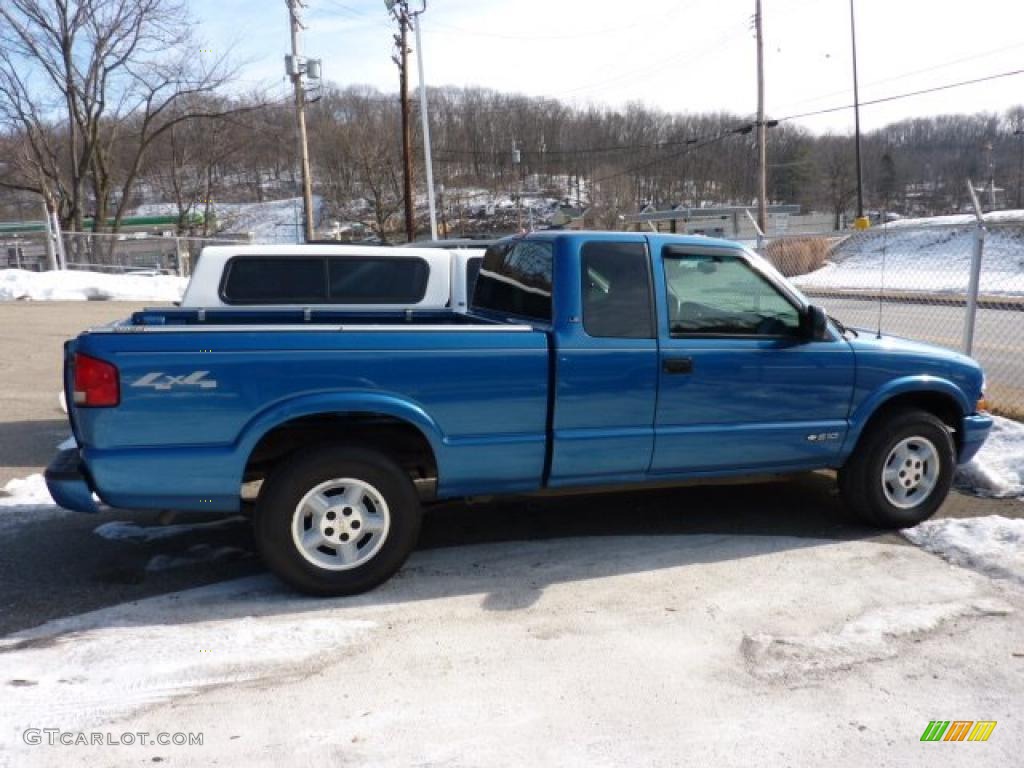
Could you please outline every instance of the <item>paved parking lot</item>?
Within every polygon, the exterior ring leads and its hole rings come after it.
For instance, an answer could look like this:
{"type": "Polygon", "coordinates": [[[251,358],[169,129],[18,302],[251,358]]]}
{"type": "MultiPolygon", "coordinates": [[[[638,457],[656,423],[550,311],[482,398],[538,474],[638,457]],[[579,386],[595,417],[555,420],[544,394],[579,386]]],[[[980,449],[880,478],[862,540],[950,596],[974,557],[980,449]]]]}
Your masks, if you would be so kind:
{"type": "MultiPolygon", "coordinates": [[[[1021,594],[1018,587],[949,565],[892,535],[866,529],[848,519],[827,472],[767,484],[691,488],[550,499],[512,499],[485,505],[445,504],[429,509],[418,551],[396,579],[358,598],[320,601],[295,596],[266,574],[254,556],[245,520],[159,539],[103,538],[93,532],[101,524],[124,520],[159,527],[153,513],[51,514],[0,526],[0,700],[0,765],[92,765],[101,753],[94,750],[24,752],[15,743],[22,727],[51,725],[45,713],[60,711],[63,726],[207,731],[207,748],[191,750],[120,749],[102,755],[119,763],[170,760],[189,766],[231,761],[266,766],[299,759],[366,765],[678,764],[687,754],[702,764],[1007,764],[1024,746],[1016,705],[1024,694],[1021,594]],[[991,744],[951,746],[940,756],[921,753],[920,732],[934,717],[1000,720],[991,744]],[[188,564],[196,548],[228,552],[226,557],[188,564]],[[86,696],[65,686],[92,680],[86,696]],[[105,683],[129,675],[127,687],[105,683]]],[[[67,431],[58,406],[61,342],[80,328],[125,316],[130,304],[0,304],[0,478],[21,477],[41,469],[67,431]]],[[[985,500],[954,493],[940,516],[1022,515],[1019,500],[985,500]]]]}
{"type": "MultiPolygon", "coordinates": [[[[776,535],[844,540],[869,538],[901,543],[900,537],[864,529],[848,518],[826,473],[766,485],[705,487],[636,492],[607,497],[513,500],[486,505],[442,504],[430,510],[421,539],[421,549],[480,543],[583,536],[711,534],[776,535]]],[[[116,511],[94,516],[70,513],[59,518],[0,529],[0,633],[31,626],[56,617],[260,571],[256,558],[241,556],[154,572],[145,568],[153,557],[180,556],[197,545],[253,551],[247,523],[197,531],[188,537],[146,542],[104,539],[92,533],[97,526],[117,519],[157,525],[157,514],[116,511]]],[[[10,479],[41,471],[69,431],[58,401],[63,341],[84,328],[117,320],[145,305],[120,302],[0,302],[0,487],[10,479]]],[[[941,511],[942,516],[1019,515],[1024,505],[1012,500],[985,500],[954,493],[941,511]]],[[[200,523],[210,516],[188,515],[178,519],[200,523]]]]}

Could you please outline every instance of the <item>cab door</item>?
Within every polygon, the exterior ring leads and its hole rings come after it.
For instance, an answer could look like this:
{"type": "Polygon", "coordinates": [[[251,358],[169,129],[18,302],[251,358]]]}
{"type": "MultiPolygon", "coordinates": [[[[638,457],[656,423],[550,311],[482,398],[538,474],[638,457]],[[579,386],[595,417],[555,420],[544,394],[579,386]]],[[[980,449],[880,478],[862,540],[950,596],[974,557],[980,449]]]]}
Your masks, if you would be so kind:
{"type": "MultiPolygon", "coordinates": [[[[555,347],[555,392],[552,421],[552,449],[549,485],[560,486],[643,480],[648,470],[654,448],[654,421],[658,382],[658,345],[653,299],[651,265],[645,237],[618,233],[604,236],[588,235],[586,241],[570,240],[562,244],[580,248],[559,261],[558,284],[579,286],[579,304],[559,307],[555,347]]],[[[569,296],[576,291],[560,290],[559,296],[569,296]]]]}
{"type": "Polygon", "coordinates": [[[771,471],[830,466],[837,460],[845,433],[854,377],[854,355],[845,340],[831,329],[828,341],[810,341],[804,332],[800,299],[786,290],[782,281],[741,249],[665,244],[656,256],[662,300],[660,314],[659,393],[656,418],[656,440],[651,472],[655,474],[708,473],[753,470],[771,471]]]}

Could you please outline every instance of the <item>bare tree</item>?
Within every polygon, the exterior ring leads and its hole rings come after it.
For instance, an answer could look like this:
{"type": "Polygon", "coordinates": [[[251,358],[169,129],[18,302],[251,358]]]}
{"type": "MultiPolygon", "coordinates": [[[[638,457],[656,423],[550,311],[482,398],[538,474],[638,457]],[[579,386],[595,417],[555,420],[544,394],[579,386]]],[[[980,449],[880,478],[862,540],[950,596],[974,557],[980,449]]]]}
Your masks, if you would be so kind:
{"type": "Polygon", "coordinates": [[[86,210],[86,183],[90,180],[95,228],[103,227],[115,192],[114,229],[123,217],[148,149],[159,135],[185,119],[223,117],[224,110],[209,111],[197,95],[213,93],[231,78],[226,52],[210,57],[200,53],[200,42],[193,37],[185,3],[180,0],[6,0],[0,7],[0,122],[19,129],[28,138],[26,162],[0,178],[2,185],[55,192],[65,226],[80,231],[86,210]]]}
{"type": "Polygon", "coordinates": [[[833,227],[838,230],[842,227],[843,218],[856,192],[856,179],[852,146],[849,138],[844,136],[825,135],[822,139],[822,151],[820,155],[818,172],[823,195],[827,201],[833,216],[833,227]]]}

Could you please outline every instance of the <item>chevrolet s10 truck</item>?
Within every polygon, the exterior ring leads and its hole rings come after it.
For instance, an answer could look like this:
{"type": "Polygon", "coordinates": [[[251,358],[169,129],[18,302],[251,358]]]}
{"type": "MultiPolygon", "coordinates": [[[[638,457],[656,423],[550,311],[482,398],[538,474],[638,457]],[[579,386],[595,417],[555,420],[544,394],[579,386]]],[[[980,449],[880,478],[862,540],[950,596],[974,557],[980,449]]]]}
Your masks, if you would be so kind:
{"type": "Polygon", "coordinates": [[[705,238],[610,232],[540,232],[495,243],[486,252],[469,311],[341,311],[324,308],[175,308],[142,310],[123,322],[86,331],[65,346],[65,390],[76,447],[59,452],[46,475],[51,494],[61,506],[92,513],[100,503],[125,509],[240,511],[244,488],[254,495],[254,530],[264,561],[286,582],[310,594],[335,595],[366,591],[393,575],[416,544],[424,501],[572,489],[605,490],[834,468],[845,503],[868,523],[884,527],[911,526],[929,517],[948,494],[956,465],[972,458],[992,426],[983,406],[983,373],[973,360],[940,348],[847,328],[810,303],[763,259],[734,243],[705,238]]]}

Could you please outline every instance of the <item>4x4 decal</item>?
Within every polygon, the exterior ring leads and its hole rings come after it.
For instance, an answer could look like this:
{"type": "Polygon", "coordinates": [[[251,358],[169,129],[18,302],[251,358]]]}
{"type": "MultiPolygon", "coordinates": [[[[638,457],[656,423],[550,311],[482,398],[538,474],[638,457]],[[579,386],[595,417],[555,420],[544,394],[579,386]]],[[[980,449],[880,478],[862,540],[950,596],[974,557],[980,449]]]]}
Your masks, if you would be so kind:
{"type": "Polygon", "coordinates": [[[212,389],[217,388],[217,381],[206,378],[210,371],[196,371],[186,375],[174,376],[160,372],[152,372],[146,374],[130,385],[134,388],[151,388],[155,390],[168,391],[177,387],[195,387],[201,389],[212,389]]]}

